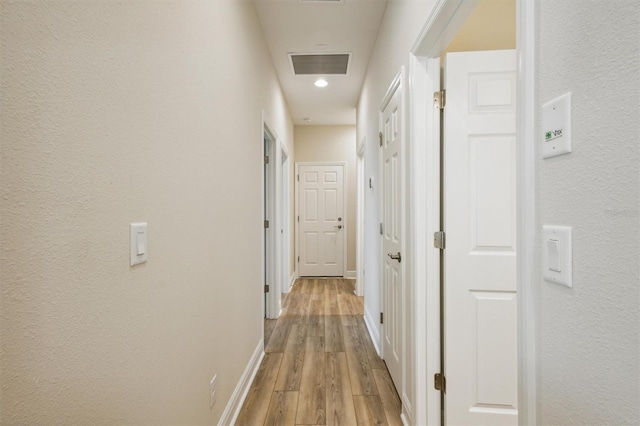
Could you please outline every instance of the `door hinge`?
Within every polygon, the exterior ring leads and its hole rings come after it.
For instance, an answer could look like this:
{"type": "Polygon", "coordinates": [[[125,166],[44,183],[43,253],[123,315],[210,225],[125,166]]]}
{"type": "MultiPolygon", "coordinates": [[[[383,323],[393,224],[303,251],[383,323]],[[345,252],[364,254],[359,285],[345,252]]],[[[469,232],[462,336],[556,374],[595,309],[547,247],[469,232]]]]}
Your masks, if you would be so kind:
{"type": "Polygon", "coordinates": [[[267,283],[264,287],[264,291],[265,293],[269,293],[270,289],[270,287],[267,283]]]}
{"type": "Polygon", "coordinates": [[[297,176],[297,181],[299,181],[299,173],[297,176]]]}
{"type": "Polygon", "coordinates": [[[297,256],[297,261],[299,264],[300,260],[300,256],[297,256]]]}
{"type": "Polygon", "coordinates": [[[297,217],[297,221],[300,222],[300,217],[299,214],[297,217]]]}
{"type": "Polygon", "coordinates": [[[265,155],[264,158],[264,162],[265,164],[269,164],[269,156],[265,155]]]}
{"type": "Polygon", "coordinates": [[[379,230],[380,235],[383,235],[384,233],[383,223],[380,223],[379,230]]]}
{"type": "Polygon", "coordinates": [[[446,393],[446,379],[443,373],[436,373],[434,376],[434,388],[444,393],[446,393]]]}
{"type": "Polygon", "coordinates": [[[445,90],[440,90],[442,91],[438,91],[434,92],[433,98],[434,104],[434,108],[442,110],[445,106],[446,102],[446,94],[445,90]]]}
{"type": "Polygon", "coordinates": [[[264,220],[264,227],[265,229],[269,228],[269,220],[264,220]]]}
{"type": "Polygon", "coordinates": [[[446,245],[446,236],[444,231],[439,231],[434,233],[434,247],[440,249],[445,249],[446,245]]]}
{"type": "Polygon", "coordinates": [[[382,147],[383,145],[383,133],[381,132],[379,132],[379,146],[382,147]]]}
{"type": "Polygon", "coordinates": [[[384,315],[381,311],[380,314],[380,324],[384,324],[384,315]]]}

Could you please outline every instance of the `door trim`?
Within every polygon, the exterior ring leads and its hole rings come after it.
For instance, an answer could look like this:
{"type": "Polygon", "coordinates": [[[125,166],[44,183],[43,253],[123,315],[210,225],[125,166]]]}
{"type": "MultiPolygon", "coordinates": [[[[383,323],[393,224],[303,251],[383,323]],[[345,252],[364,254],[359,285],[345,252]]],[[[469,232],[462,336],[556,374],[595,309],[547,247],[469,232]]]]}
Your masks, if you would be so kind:
{"type": "Polygon", "coordinates": [[[299,268],[299,263],[296,259],[300,256],[299,223],[297,219],[299,215],[299,181],[298,179],[300,166],[335,166],[342,167],[343,171],[343,209],[344,221],[343,230],[344,234],[343,243],[343,269],[342,274],[343,278],[347,278],[347,246],[349,222],[348,217],[347,194],[348,183],[347,170],[347,162],[295,162],[295,174],[294,178],[295,186],[294,192],[295,196],[295,248],[296,262],[295,266],[296,276],[300,277],[299,268]]]}
{"type": "MultiPolygon", "coordinates": [[[[439,160],[439,125],[432,107],[431,94],[440,87],[439,58],[441,53],[469,16],[477,4],[477,0],[438,0],[411,49],[410,60],[410,83],[409,116],[412,122],[408,148],[412,154],[410,177],[412,188],[411,222],[416,226],[413,233],[423,237],[410,240],[409,251],[422,260],[412,269],[415,300],[413,322],[416,338],[413,346],[416,378],[414,424],[441,424],[440,393],[433,388],[433,374],[440,369],[439,304],[439,250],[433,248],[430,237],[439,227],[440,217],[433,207],[439,205],[440,197],[439,160]]],[[[516,155],[517,241],[518,341],[518,420],[520,425],[536,425],[536,362],[533,272],[535,247],[535,79],[535,0],[516,0],[517,112],[516,137],[518,141],[516,155]]]]}
{"type": "Polygon", "coordinates": [[[356,226],[356,296],[364,296],[364,218],[365,182],[365,161],[366,135],[357,147],[357,162],[356,173],[357,201],[356,226]]]}

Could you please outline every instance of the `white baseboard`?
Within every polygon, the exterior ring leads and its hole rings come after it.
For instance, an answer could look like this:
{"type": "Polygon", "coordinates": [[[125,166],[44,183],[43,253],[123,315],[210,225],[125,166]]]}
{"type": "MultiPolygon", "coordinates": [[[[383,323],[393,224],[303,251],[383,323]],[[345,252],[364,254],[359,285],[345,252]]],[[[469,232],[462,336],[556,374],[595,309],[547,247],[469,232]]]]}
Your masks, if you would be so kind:
{"type": "Polygon", "coordinates": [[[355,270],[351,271],[347,270],[345,275],[344,278],[347,279],[356,279],[356,272],[355,270]]]}
{"type": "Polygon", "coordinates": [[[381,356],[380,343],[380,336],[378,330],[375,326],[376,323],[374,317],[372,317],[369,311],[365,305],[364,312],[364,321],[370,336],[375,349],[378,355],[381,356]]]}
{"type": "Polygon", "coordinates": [[[401,419],[403,426],[408,426],[412,423],[410,423],[405,415],[405,413],[401,413],[401,419]]]}
{"type": "Polygon", "coordinates": [[[297,276],[296,271],[293,271],[290,277],[289,282],[289,291],[291,290],[294,285],[297,278],[297,276]]]}
{"type": "Polygon", "coordinates": [[[223,426],[235,424],[236,421],[246,397],[264,356],[264,342],[261,338],[250,360],[232,394],[218,423],[218,426],[223,426]]]}

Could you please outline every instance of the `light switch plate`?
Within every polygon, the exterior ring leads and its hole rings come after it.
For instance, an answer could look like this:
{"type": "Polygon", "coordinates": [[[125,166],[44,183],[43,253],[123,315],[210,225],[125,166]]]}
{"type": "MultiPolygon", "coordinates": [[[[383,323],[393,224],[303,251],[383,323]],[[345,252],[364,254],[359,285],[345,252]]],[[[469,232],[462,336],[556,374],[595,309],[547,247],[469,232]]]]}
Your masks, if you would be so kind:
{"type": "Polygon", "coordinates": [[[148,240],[147,223],[130,223],[130,239],[131,243],[130,250],[130,265],[133,266],[147,261],[148,255],[148,240]]]}
{"type": "Polygon", "coordinates": [[[543,131],[542,138],[543,148],[542,152],[545,159],[565,154],[571,153],[572,149],[571,108],[571,91],[542,105],[542,125],[543,131]]]}
{"type": "Polygon", "coordinates": [[[543,228],[543,276],[545,280],[550,282],[572,288],[572,228],[565,226],[555,226],[545,225],[543,228]]]}

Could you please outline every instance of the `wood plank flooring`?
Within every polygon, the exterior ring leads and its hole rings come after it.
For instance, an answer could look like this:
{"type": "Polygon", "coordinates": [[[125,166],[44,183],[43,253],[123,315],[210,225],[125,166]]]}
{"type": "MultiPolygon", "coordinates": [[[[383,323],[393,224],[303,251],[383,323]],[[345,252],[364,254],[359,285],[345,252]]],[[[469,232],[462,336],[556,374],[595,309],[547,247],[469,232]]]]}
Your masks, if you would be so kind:
{"type": "Polygon", "coordinates": [[[353,280],[330,279],[299,279],[286,299],[280,319],[265,321],[265,356],[238,417],[236,425],[400,425],[401,403],[386,367],[375,351],[363,320],[363,299],[353,294],[353,280]]]}

